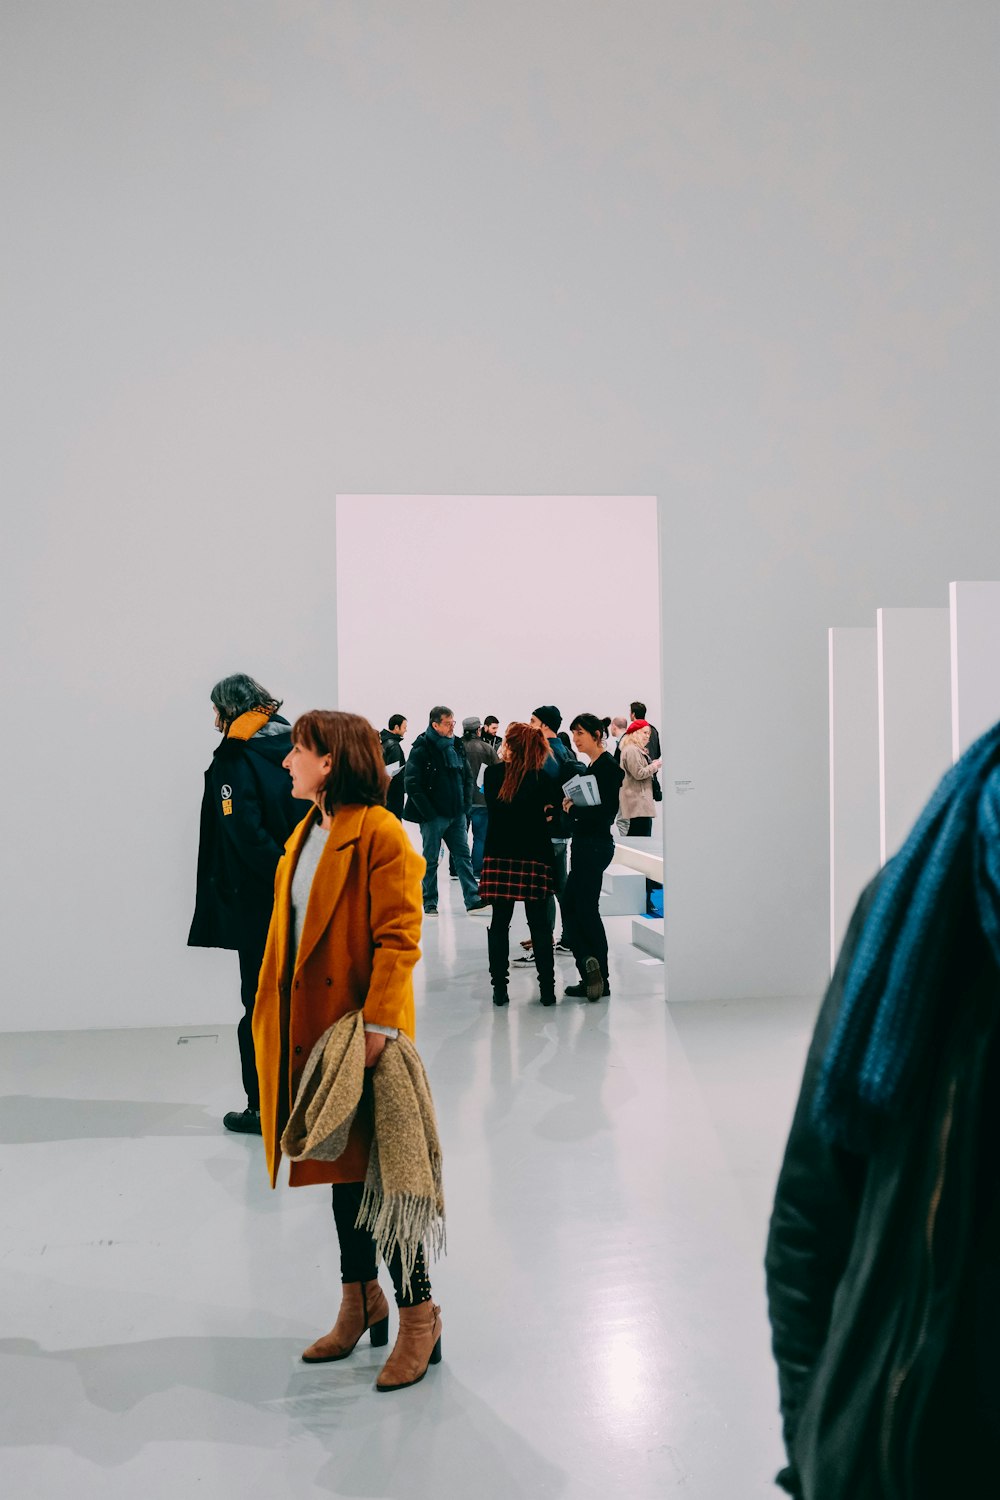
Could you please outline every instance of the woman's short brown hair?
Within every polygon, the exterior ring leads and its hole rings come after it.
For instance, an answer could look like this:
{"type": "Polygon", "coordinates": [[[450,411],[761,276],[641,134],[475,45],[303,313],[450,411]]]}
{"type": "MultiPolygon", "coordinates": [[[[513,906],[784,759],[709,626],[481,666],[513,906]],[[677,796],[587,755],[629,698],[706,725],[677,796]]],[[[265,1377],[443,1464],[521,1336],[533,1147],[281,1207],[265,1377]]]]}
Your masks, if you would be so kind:
{"type": "Polygon", "coordinates": [[[319,755],[331,755],[332,766],[323,791],[323,803],[327,813],[332,813],[337,806],[354,805],[384,805],[389,781],[377,732],[369,721],[360,715],[338,711],[312,710],[300,716],[293,725],[291,735],[293,743],[308,747],[319,755]]]}

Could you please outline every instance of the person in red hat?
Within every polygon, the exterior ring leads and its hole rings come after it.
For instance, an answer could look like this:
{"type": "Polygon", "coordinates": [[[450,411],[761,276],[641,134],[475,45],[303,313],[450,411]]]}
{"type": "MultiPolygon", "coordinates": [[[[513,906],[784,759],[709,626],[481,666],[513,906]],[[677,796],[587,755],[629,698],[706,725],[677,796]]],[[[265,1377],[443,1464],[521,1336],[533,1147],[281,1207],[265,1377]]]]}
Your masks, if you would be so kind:
{"type": "Polygon", "coordinates": [[[620,817],[626,820],[625,835],[632,837],[647,837],[651,835],[655,807],[653,791],[653,780],[662,763],[660,757],[652,761],[647,753],[653,727],[644,719],[635,719],[628,725],[620,743],[620,765],[624,775],[620,796],[620,817]]]}

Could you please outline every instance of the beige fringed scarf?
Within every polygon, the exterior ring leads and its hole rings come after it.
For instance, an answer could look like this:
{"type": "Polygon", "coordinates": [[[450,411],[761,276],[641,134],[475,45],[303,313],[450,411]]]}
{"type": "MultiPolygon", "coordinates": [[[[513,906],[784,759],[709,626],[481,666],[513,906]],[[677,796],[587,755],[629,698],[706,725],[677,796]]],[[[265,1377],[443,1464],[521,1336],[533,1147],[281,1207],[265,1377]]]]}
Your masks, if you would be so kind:
{"type": "MultiPolygon", "coordinates": [[[[401,1031],[396,1039],[389,1039],[372,1073],[373,1138],[357,1227],[371,1231],[379,1257],[387,1260],[398,1246],[401,1258],[404,1292],[408,1292],[417,1251],[423,1244],[436,1259],[446,1248],[441,1152],[433,1104],[425,1070],[413,1043],[401,1031]]],[[[280,1145],[290,1160],[336,1160],[345,1149],[352,1124],[361,1102],[364,1083],[365,1032],[361,1011],[346,1015],[325,1031],[311,1050],[280,1145]]]]}

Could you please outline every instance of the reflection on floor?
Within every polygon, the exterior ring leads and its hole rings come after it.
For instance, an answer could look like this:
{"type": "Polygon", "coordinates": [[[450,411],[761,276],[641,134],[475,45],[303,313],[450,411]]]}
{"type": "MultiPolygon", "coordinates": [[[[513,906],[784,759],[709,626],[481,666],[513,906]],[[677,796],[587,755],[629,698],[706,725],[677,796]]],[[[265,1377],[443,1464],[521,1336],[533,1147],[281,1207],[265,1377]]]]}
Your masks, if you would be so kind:
{"type": "Polygon", "coordinates": [[[690,1500],[766,1497],[781,1456],[760,1267],[769,1198],[815,1005],[793,1001],[666,1007],[663,969],[630,946],[628,917],[612,920],[612,1000],[540,1008],[532,975],[514,971],[510,1010],[494,1010],[485,969],[486,915],[468,915],[445,878],[440,916],[427,920],[418,996],[418,1040],[435,1089],[445,1150],[449,1254],[432,1272],[444,1319],[444,1362],[413,1390],[378,1397],[371,1386],[383,1355],[363,1344],[346,1363],[313,1369],[298,1362],[299,1349],[331,1324],[338,1299],[334,1235],[326,1190],[268,1190],[259,1140],[226,1135],[219,1116],[240,1101],[232,1028],[0,1036],[0,1156],[5,1208],[0,1235],[0,1475],[4,1494],[91,1500],[361,1497],[424,1500],[686,1496],[690,1500]]]}

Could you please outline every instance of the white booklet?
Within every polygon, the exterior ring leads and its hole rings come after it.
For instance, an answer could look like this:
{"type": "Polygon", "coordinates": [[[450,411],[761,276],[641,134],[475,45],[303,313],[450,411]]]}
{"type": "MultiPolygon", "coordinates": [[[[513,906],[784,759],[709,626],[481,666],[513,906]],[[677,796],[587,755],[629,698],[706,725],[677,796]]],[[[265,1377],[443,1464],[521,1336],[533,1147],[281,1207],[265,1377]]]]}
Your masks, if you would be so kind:
{"type": "Polygon", "coordinates": [[[388,776],[391,780],[393,778],[405,769],[404,763],[397,762],[385,767],[388,776]]]}
{"type": "Polygon", "coordinates": [[[591,774],[574,776],[564,783],[562,789],[565,797],[569,798],[576,806],[585,807],[595,807],[600,805],[600,793],[596,777],[591,774]]]}

